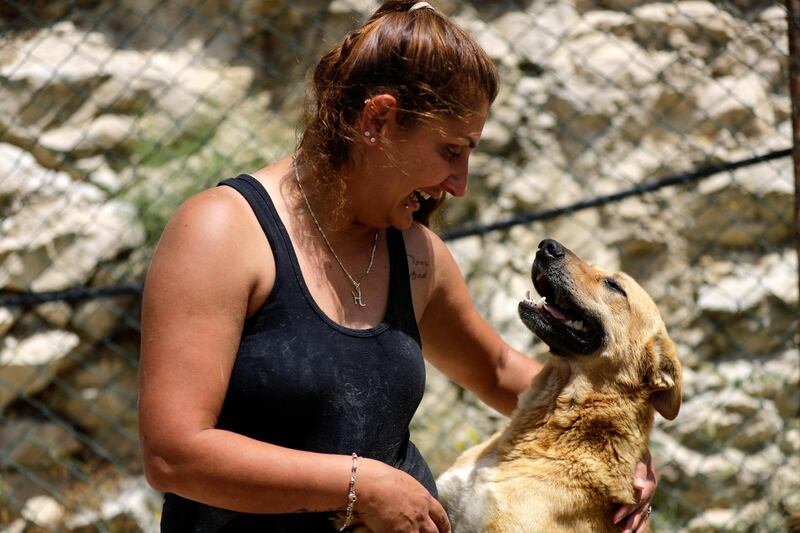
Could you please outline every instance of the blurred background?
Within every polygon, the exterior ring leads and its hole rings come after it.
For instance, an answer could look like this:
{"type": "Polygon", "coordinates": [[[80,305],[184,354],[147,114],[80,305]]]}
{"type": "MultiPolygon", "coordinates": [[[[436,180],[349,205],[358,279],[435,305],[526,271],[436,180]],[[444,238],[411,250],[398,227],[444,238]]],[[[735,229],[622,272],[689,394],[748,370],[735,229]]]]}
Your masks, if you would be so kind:
{"type": "MultiPolygon", "coordinates": [[[[554,237],[592,262],[633,274],[657,301],[684,363],[684,406],[673,423],[658,418],[651,445],[661,476],[653,514],[655,531],[799,531],[800,514],[800,357],[798,353],[798,294],[787,7],[783,3],[759,0],[687,1],[601,0],[432,0],[433,5],[472,32],[497,63],[504,83],[471,166],[470,191],[464,199],[449,204],[434,225],[454,252],[481,312],[512,345],[542,359],[547,351],[517,320],[517,303],[531,286],[528,273],[539,240],[554,237]]],[[[136,401],[141,283],[165,221],[188,195],[241,172],[252,171],[293,149],[308,71],[324,53],[378,6],[373,0],[0,0],[0,533],[52,531],[157,531],[161,496],[147,487],[137,451],[136,401]]],[[[429,368],[427,395],[413,424],[413,438],[438,474],[462,451],[492,433],[504,420],[429,368]]]]}

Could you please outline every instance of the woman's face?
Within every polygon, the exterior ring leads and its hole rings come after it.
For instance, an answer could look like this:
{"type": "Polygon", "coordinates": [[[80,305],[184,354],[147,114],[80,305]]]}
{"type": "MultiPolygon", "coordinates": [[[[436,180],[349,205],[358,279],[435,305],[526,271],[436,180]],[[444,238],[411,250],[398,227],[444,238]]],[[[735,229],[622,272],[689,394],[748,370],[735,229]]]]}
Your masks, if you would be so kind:
{"type": "MultiPolygon", "coordinates": [[[[380,206],[385,218],[382,222],[375,221],[371,224],[380,227],[390,225],[403,230],[412,224],[414,211],[420,209],[420,196],[438,197],[446,193],[456,197],[462,197],[467,189],[468,165],[469,157],[480,139],[488,111],[488,104],[463,119],[445,118],[427,119],[417,126],[406,129],[399,127],[395,120],[390,120],[381,136],[380,145],[373,147],[382,151],[376,162],[372,163],[371,181],[374,187],[370,202],[375,207],[380,206]]],[[[374,215],[381,216],[375,209],[374,215]]]]}

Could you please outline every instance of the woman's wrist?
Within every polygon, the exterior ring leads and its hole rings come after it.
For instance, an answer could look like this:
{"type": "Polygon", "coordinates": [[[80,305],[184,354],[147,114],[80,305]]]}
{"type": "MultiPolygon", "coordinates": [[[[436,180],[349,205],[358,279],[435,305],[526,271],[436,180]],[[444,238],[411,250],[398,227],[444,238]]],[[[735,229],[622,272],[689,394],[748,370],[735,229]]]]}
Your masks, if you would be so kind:
{"type": "Polygon", "coordinates": [[[352,457],[350,476],[347,497],[347,506],[345,510],[345,520],[339,531],[343,531],[352,523],[354,515],[354,508],[357,498],[355,489],[358,476],[359,466],[359,458],[357,454],[353,452],[352,457]]]}
{"type": "Polygon", "coordinates": [[[354,513],[361,514],[370,509],[374,502],[376,495],[376,487],[380,482],[378,480],[386,475],[386,469],[391,468],[387,465],[377,460],[360,457],[359,460],[357,483],[355,489],[356,500],[354,506],[354,513]]]}

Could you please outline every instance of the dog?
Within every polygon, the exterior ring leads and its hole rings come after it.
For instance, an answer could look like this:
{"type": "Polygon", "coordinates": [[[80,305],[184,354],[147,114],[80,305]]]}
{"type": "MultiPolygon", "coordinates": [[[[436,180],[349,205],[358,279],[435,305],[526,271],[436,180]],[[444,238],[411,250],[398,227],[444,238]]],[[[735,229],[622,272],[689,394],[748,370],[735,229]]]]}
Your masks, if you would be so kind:
{"type": "Polygon", "coordinates": [[[532,268],[533,285],[541,297],[533,302],[529,295],[517,306],[522,322],[549,347],[552,355],[522,397],[507,426],[485,442],[467,450],[437,481],[440,500],[449,514],[454,533],[581,532],[594,533],[618,531],[611,521],[611,509],[614,503],[635,503],[633,476],[636,465],[646,453],[655,410],[670,421],[678,415],[681,402],[681,369],[675,348],[653,300],[630,276],[592,267],[555,240],[541,241],[532,268]]]}

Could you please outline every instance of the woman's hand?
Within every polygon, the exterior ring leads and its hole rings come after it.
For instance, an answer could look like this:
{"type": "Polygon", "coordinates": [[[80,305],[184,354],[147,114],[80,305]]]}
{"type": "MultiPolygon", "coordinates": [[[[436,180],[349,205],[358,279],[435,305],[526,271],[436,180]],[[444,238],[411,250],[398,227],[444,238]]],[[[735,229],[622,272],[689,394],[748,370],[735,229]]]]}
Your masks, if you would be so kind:
{"type": "Polygon", "coordinates": [[[374,533],[451,533],[450,523],[445,511],[439,502],[416,480],[406,473],[375,460],[362,459],[356,486],[357,501],[354,508],[360,518],[374,533]]]}
{"type": "Polygon", "coordinates": [[[638,503],[624,505],[617,509],[613,516],[614,525],[624,520],[622,533],[640,533],[644,531],[651,512],[651,502],[657,486],[656,472],[649,451],[644,458],[636,465],[633,482],[638,503]]]}

